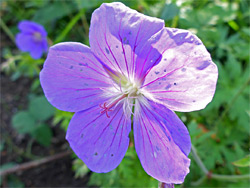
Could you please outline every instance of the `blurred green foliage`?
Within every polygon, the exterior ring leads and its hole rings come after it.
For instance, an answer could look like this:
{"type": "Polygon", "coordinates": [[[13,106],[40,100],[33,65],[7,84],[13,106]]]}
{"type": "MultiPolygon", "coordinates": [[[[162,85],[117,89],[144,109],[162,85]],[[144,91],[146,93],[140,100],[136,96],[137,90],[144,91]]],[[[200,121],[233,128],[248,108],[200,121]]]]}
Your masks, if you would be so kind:
{"type": "MultiPolygon", "coordinates": [[[[249,125],[250,109],[249,105],[250,83],[249,53],[250,33],[250,21],[249,0],[217,0],[213,1],[207,0],[198,1],[194,0],[183,1],[179,0],[156,0],[121,0],[124,4],[147,15],[164,19],[167,27],[176,27],[189,30],[198,36],[204,43],[218,67],[219,73],[217,88],[213,101],[203,110],[190,113],[177,113],[188,127],[192,141],[206,167],[213,173],[239,175],[249,173],[249,125]]],[[[50,45],[63,41],[75,41],[84,43],[88,45],[88,32],[91,14],[103,1],[99,0],[53,1],[16,1],[1,0],[1,18],[6,27],[2,23],[1,26],[7,36],[14,39],[14,35],[18,32],[17,26],[18,22],[25,19],[32,20],[44,25],[48,33],[50,45]]],[[[114,170],[106,174],[91,173],[89,185],[104,187],[156,187],[158,182],[146,174],[141,166],[133,145],[128,150],[121,164],[114,170]]],[[[44,110],[49,108],[42,98],[35,98],[30,101],[29,109],[19,111],[13,118],[13,127],[21,134],[27,133],[34,137],[41,144],[46,145],[50,142],[44,140],[44,135],[50,135],[49,127],[43,122],[52,116],[52,110],[44,110]]],[[[6,46],[1,53],[5,61],[2,65],[3,71],[15,80],[22,76],[30,77],[33,81],[31,92],[41,95],[42,93],[38,76],[41,66],[45,59],[34,60],[26,53],[21,53],[16,49],[6,46]]],[[[197,164],[192,160],[189,173],[184,183],[185,187],[195,186],[200,187],[245,187],[249,186],[249,181],[245,180],[227,182],[207,178],[199,179],[204,176],[197,164]]],[[[56,110],[53,120],[53,124],[60,124],[65,131],[73,114],[56,110]]],[[[78,159],[74,159],[73,168],[76,173],[76,178],[81,178],[89,172],[85,164],[78,159]]],[[[193,159],[192,154],[188,156],[193,159]]]]}
{"type": "Polygon", "coordinates": [[[36,96],[32,98],[31,99],[27,110],[23,110],[19,111],[13,116],[12,121],[13,128],[20,134],[30,134],[36,141],[44,146],[49,146],[51,142],[52,134],[52,132],[48,124],[46,124],[46,120],[53,116],[55,109],[48,103],[47,99],[43,96],[36,96]]]}

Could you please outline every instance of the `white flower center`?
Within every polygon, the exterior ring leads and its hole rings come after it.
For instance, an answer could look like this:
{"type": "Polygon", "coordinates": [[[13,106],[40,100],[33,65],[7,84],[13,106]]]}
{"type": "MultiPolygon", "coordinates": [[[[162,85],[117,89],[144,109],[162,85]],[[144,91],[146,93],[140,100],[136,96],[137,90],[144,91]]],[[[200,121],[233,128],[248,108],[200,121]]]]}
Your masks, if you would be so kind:
{"type": "Polygon", "coordinates": [[[33,35],[35,41],[41,41],[42,40],[42,36],[41,33],[37,32],[34,32],[33,35]]]}
{"type": "Polygon", "coordinates": [[[118,104],[122,103],[125,116],[129,118],[132,113],[133,115],[133,107],[135,103],[135,100],[142,99],[143,97],[144,99],[142,90],[140,89],[140,85],[135,82],[131,82],[126,80],[122,80],[119,86],[119,89],[118,87],[112,88],[111,87],[110,92],[114,93],[117,95],[110,102],[106,102],[101,106],[100,104],[100,106],[103,110],[102,109],[101,113],[106,113],[107,117],[109,117],[108,112],[113,110],[118,104]]]}

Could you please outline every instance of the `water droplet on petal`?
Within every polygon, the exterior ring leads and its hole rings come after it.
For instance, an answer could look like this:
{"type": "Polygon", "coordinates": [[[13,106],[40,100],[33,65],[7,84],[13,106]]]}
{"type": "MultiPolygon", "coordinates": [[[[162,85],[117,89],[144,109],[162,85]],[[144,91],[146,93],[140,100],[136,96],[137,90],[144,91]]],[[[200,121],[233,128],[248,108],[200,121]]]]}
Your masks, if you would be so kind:
{"type": "Polygon", "coordinates": [[[156,158],[157,157],[157,153],[155,151],[154,153],[154,157],[156,158]]]}

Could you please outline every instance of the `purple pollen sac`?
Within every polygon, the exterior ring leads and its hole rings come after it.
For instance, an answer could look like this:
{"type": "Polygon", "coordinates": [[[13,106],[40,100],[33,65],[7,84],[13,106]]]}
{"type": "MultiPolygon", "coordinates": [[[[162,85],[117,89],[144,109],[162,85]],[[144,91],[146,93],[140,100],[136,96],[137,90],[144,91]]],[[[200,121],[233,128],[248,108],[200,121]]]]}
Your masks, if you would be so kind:
{"type": "Polygon", "coordinates": [[[16,43],[19,49],[24,52],[29,52],[32,57],[32,58],[37,59],[41,58],[43,53],[47,51],[48,46],[47,41],[47,33],[43,26],[40,25],[34,22],[28,21],[21,21],[20,23],[19,21],[18,27],[20,31],[21,32],[16,35],[16,43]]]}
{"type": "Polygon", "coordinates": [[[191,142],[189,133],[186,127],[173,111],[188,112],[203,109],[212,99],[215,91],[218,74],[217,66],[212,62],[210,55],[198,37],[186,30],[169,28],[165,27],[164,21],[160,19],[149,17],[127,7],[121,3],[115,2],[113,3],[104,3],[92,13],[89,37],[90,47],[77,42],[66,42],[57,44],[51,47],[40,75],[41,84],[48,101],[58,109],[75,113],[68,127],[66,138],[74,152],[92,171],[100,173],[108,172],[117,167],[122,160],[129,146],[129,134],[131,130],[131,123],[133,123],[134,142],[135,148],[143,168],[152,177],[167,184],[181,184],[189,172],[190,161],[188,157],[191,147],[191,142]]]}

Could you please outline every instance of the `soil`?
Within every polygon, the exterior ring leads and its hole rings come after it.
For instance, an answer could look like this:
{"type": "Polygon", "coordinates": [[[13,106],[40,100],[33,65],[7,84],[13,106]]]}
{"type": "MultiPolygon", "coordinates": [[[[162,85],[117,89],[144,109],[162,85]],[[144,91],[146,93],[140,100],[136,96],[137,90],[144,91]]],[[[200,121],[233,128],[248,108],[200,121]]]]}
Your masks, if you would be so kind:
{"type": "MultiPolygon", "coordinates": [[[[28,95],[30,91],[31,80],[27,78],[20,78],[14,82],[10,80],[9,76],[1,73],[1,136],[1,142],[4,142],[4,148],[1,152],[1,165],[11,162],[19,164],[26,162],[32,161],[32,159],[23,155],[23,151],[26,151],[27,145],[31,142],[31,138],[27,135],[22,136],[16,133],[11,124],[11,117],[19,110],[26,109],[28,104],[28,95]]],[[[63,158],[20,172],[14,174],[24,185],[26,187],[86,187],[90,174],[81,179],[75,179],[72,169],[72,156],[68,156],[63,158]]],[[[58,126],[51,126],[53,133],[53,138],[51,146],[47,147],[44,147],[33,141],[31,150],[32,154],[36,156],[45,157],[65,151],[69,148],[68,144],[65,139],[65,132],[58,126]]],[[[9,187],[7,177],[3,177],[3,187],[9,187]]]]}

